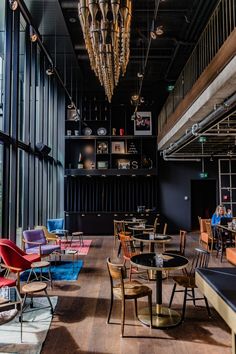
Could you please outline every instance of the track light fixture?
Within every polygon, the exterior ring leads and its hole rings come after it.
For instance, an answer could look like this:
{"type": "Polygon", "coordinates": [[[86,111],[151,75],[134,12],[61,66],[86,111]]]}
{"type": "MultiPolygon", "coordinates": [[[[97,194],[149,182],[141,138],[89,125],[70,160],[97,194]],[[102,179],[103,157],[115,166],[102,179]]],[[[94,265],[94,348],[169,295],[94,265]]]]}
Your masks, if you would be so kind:
{"type": "Polygon", "coordinates": [[[15,11],[18,7],[18,1],[16,0],[9,0],[9,3],[11,10],[15,11]]]}
{"type": "Polygon", "coordinates": [[[30,25],[29,31],[30,33],[30,38],[31,42],[36,42],[38,40],[38,36],[36,32],[32,26],[30,25]]]}
{"type": "Polygon", "coordinates": [[[164,34],[164,29],[162,25],[157,26],[155,22],[153,22],[152,28],[150,32],[150,35],[153,40],[154,40],[158,37],[156,36],[160,36],[164,34]]]}
{"type": "Polygon", "coordinates": [[[51,67],[50,67],[46,70],[46,74],[49,76],[53,75],[54,73],[54,69],[51,67]]]}

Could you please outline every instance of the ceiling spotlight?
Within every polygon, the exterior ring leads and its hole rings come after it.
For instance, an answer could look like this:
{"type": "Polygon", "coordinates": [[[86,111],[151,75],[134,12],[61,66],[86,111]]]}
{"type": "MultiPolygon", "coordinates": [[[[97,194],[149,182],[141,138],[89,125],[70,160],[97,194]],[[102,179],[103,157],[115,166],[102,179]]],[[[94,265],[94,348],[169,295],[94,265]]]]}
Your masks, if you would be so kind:
{"type": "Polygon", "coordinates": [[[70,23],[76,23],[76,18],[72,17],[70,17],[69,20],[70,23]]]}
{"type": "Polygon", "coordinates": [[[144,97],[140,97],[140,103],[144,103],[145,102],[144,97]]]}
{"type": "Polygon", "coordinates": [[[137,75],[138,78],[143,78],[144,76],[145,75],[141,72],[138,72],[137,75]]]}
{"type": "Polygon", "coordinates": [[[138,94],[134,94],[131,96],[131,100],[135,102],[139,100],[139,95],[138,94]]]}
{"type": "Polygon", "coordinates": [[[67,108],[70,109],[72,109],[74,106],[73,102],[71,100],[70,104],[68,104],[67,108]]]}
{"type": "Polygon", "coordinates": [[[159,36],[163,35],[164,31],[162,24],[161,26],[157,26],[155,32],[157,36],[159,36]]]}
{"type": "Polygon", "coordinates": [[[32,26],[31,25],[29,30],[30,34],[30,38],[31,42],[36,42],[38,40],[38,36],[36,32],[32,26]]]}
{"type": "Polygon", "coordinates": [[[46,74],[49,76],[53,75],[54,73],[54,69],[50,67],[46,70],[46,74]]]}
{"type": "Polygon", "coordinates": [[[18,1],[16,0],[9,0],[9,3],[11,10],[15,11],[18,7],[18,1]]]}

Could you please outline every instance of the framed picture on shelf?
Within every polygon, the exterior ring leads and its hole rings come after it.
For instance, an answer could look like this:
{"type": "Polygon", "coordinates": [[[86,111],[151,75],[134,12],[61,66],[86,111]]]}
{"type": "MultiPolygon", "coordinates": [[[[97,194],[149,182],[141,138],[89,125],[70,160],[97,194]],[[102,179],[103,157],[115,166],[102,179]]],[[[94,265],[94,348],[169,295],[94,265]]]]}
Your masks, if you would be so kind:
{"type": "Polygon", "coordinates": [[[111,150],[112,154],[124,154],[125,152],[125,146],[124,141],[112,141],[111,150]]]}
{"type": "Polygon", "coordinates": [[[100,169],[108,169],[108,161],[98,161],[97,164],[97,168],[100,169]]]}
{"type": "Polygon", "coordinates": [[[134,135],[152,135],[152,121],[151,112],[137,112],[136,115],[136,117],[134,121],[134,135]]]}
{"type": "Polygon", "coordinates": [[[118,169],[130,169],[130,162],[129,160],[121,159],[119,160],[118,161],[118,169]]]}
{"type": "Polygon", "coordinates": [[[108,154],[108,142],[104,141],[100,141],[102,142],[98,142],[97,145],[97,154],[108,154]]]}

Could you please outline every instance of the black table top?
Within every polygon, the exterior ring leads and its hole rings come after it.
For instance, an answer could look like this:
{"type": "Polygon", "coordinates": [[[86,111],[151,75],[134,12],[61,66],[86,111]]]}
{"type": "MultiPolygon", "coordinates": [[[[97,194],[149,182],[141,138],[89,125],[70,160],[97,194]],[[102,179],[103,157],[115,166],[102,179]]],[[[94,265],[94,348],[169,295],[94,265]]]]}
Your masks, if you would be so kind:
{"type": "Polygon", "coordinates": [[[163,256],[163,266],[161,267],[157,267],[156,264],[155,256],[158,254],[154,253],[144,253],[131,257],[131,263],[139,267],[144,269],[163,270],[168,270],[181,269],[186,267],[188,263],[188,259],[182,256],[177,255],[165,252],[162,256],[163,256]]]}
{"type": "MultiPolygon", "coordinates": [[[[171,236],[167,235],[157,234],[154,235],[154,239],[152,239],[150,238],[150,234],[135,234],[137,235],[133,235],[132,238],[139,241],[148,242],[166,242],[171,240],[172,239],[171,236]]],[[[145,231],[145,230],[146,229],[142,230],[145,231]]]]}
{"type": "Polygon", "coordinates": [[[203,268],[201,269],[196,269],[196,272],[208,283],[225,302],[236,312],[236,295],[235,297],[236,291],[236,268],[203,268]]]}

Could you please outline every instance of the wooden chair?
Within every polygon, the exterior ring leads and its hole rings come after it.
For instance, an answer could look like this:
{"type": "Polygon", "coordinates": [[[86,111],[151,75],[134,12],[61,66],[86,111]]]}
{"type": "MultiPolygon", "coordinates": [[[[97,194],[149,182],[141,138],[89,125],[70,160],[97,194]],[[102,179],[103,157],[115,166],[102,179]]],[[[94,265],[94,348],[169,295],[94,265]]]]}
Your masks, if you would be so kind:
{"type": "Polygon", "coordinates": [[[108,316],[107,323],[110,323],[110,319],[112,311],[113,303],[113,298],[115,297],[121,300],[121,337],[125,336],[124,335],[125,313],[125,304],[126,300],[134,300],[136,317],[138,316],[137,303],[137,299],[143,297],[148,296],[148,301],[150,313],[150,328],[152,328],[152,290],[148,287],[144,285],[137,281],[124,281],[125,277],[125,268],[123,265],[111,263],[110,258],[107,258],[107,265],[110,279],[111,291],[111,299],[109,312],[108,316]]]}
{"type": "Polygon", "coordinates": [[[197,287],[195,281],[195,269],[199,267],[202,268],[207,268],[208,266],[210,253],[203,249],[195,248],[195,255],[191,263],[190,272],[185,269],[186,275],[174,276],[173,279],[175,283],[172,292],[169,304],[169,308],[171,307],[174,296],[176,292],[184,292],[184,296],[182,314],[182,321],[184,320],[186,307],[186,302],[191,300],[195,306],[197,300],[204,300],[206,305],[207,311],[210,318],[210,311],[208,303],[206,297],[200,298],[195,298],[195,291],[194,291],[197,287]],[[177,285],[185,289],[182,290],[176,290],[177,285]],[[191,298],[187,298],[188,295],[191,298]],[[191,291],[191,294],[188,292],[191,291]]]}
{"type": "Polygon", "coordinates": [[[120,234],[124,235],[131,236],[132,233],[127,231],[125,231],[125,222],[122,220],[115,220],[113,221],[114,227],[114,246],[116,246],[116,240],[120,241],[119,242],[119,245],[117,255],[118,258],[120,255],[121,249],[120,236],[119,236],[120,234]]]}
{"type": "MultiPolygon", "coordinates": [[[[123,254],[124,262],[124,266],[126,266],[126,262],[128,261],[129,262],[132,256],[139,254],[136,250],[132,239],[131,236],[126,235],[122,233],[119,234],[119,235],[121,246],[121,247],[123,254]]],[[[132,274],[137,273],[135,274],[140,273],[136,267],[133,267],[130,263],[129,274],[129,279],[131,282],[132,274]]]]}
{"type": "Polygon", "coordinates": [[[119,237],[119,233],[120,233],[125,231],[124,226],[124,221],[122,220],[113,220],[114,232],[114,246],[116,246],[116,241],[117,241],[119,237]]]}
{"type": "Polygon", "coordinates": [[[167,249],[167,252],[180,255],[184,256],[185,255],[186,241],[187,232],[183,230],[180,230],[179,237],[179,249],[167,249]]]}

